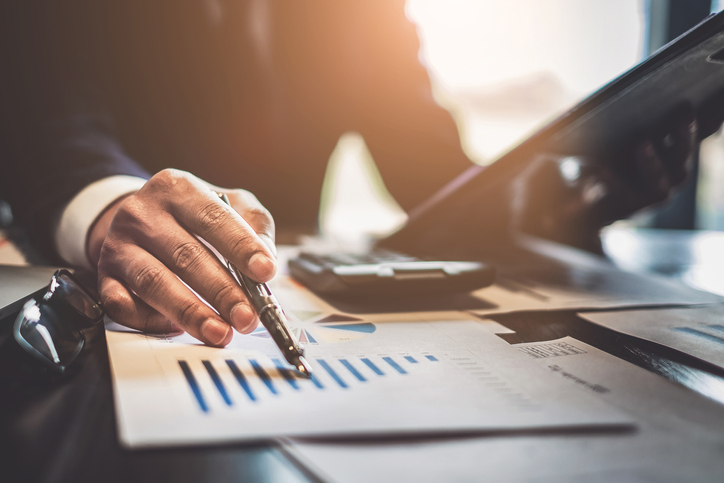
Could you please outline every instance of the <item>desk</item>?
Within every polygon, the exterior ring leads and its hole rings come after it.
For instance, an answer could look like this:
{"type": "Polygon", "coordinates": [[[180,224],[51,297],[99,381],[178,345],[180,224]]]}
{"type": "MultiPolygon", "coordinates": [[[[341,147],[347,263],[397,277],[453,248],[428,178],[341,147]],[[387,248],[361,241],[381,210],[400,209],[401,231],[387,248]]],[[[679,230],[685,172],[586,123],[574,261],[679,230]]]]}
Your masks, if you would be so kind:
{"type": "MultiPolygon", "coordinates": [[[[314,481],[307,477],[272,445],[238,445],[212,448],[161,450],[137,452],[126,451],[119,446],[116,432],[110,372],[103,328],[98,326],[89,334],[83,364],[79,371],[62,384],[50,385],[3,379],[0,384],[0,412],[2,416],[0,478],[3,482],[18,481],[159,482],[163,481],[186,482],[214,481],[269,482],[285,481],[294,482],[314,481]],[[16,478],[5,480],[9,468],[16,478]]],[[[1,322],[4,327],[13,321],[5,319],[1,322]]]]}
{"type": "MultiPolygon", "coordinates": [[[[177,482],[218,481],[315,481],[315,476],[294,463],[272,444],[245,444],[211,447],[130,452],[119,447],[116,434],[110,376],[104,332],[99,327],[90,332],[84,362],[78,372],[62,384],[50,385],[6,378],[0,379],[0,420],[3,428],[0,434],[0,473],[3,481],[14,481],[4,477],[9,474],[19,481],[70,481],[147,482],[173,481],[177,482]]],[[[569,335],[652,371],[696,389],[696,385],[689,383],[692,374],[703,374],[720,382],[724,382],[724,372],[712,367],[593,325],[581,319],[570,311],[522,316],[514,314],[498,316],[494,319],[516,332],[503,336],[510,342],[547,340],[569,335]]],[[[691,251],[691,239],[680,236],[666,246],[671,253],[686,253],[691,251]]],[[[666,235],[647,232],[641,236],[631,231],[632,236],[642,244],[660,244],[666,235]]],[[[13,319],[0,320],[0,328],[6,329],[13,319]]]]}

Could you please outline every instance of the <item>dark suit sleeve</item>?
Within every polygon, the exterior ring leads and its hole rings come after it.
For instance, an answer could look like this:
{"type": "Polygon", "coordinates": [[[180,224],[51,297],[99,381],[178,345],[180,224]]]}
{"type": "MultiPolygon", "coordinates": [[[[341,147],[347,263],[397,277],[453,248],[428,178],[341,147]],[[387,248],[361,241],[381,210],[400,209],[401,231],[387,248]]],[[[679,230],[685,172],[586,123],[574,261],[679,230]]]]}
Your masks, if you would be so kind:
{"type": "Polygon", "coordinates": [[[77,193],[90,183],[111,175],[131,175],[147,178],[149,174],[125,154],[113,131],[112,119],[105,108],[93,72],[92,59],[83,45],[94,40],[78,10],[83,5],[72,2],[36,2],[10,1],[3,3],[1,16],[3,69],[0,79],[1,100],[4,108],[0,114],[0,159],[1,165],[0,196],[10,203],[16,223],[25,228],[31,239],[47,257],[56,259],[52,232],[61,210],[77,193]]]}
{"type": "Polygon", "coordinates": [[[356,91],[373,93],[365,105],[354,111],[354,121],[364,138],[388,188],[403,208],[409,211],[471,166],[471,161],[463,151],[458,128],[451,114],[436,102],[427,69],[420,62],[420,43],[416,26],[407,18],[403,1],[377,0],[371,2],[353,2],[357,10],[349,35],[358,38],[358,49],[363,51],[364,62],[358,63],[360,85],[356,91]]]}
{"type": "Polygon", "coordinates": [[[415,207],[470,166],[471,162],[463,151],[457,127],[450,113],[435,102],[428,71],[419,60],[420,43],[415,25],[406,17],[404,0],[374,0],[341,2],[337,0],[320,0],[313,2],[286,2],[275,4],[276,53],[285,64],[285,74],[304,86],[304,101],[305,110],[318,116],[320,125],[334,124],[345,130],[357,131],[362,135],[390,192],[405,210],[415,207]]]}

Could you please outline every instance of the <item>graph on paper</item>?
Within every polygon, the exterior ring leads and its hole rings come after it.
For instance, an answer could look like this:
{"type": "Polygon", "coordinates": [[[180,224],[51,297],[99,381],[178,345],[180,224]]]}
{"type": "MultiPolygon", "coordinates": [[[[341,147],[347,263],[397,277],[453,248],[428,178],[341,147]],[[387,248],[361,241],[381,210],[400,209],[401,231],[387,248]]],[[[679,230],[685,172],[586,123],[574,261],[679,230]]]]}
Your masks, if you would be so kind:
{"type": "Polygon", "coordinates": [[[474,320],[365,321],[344,319],[324,314],[292,315],[294,327],[307,336],[306,356],[314,371],[313,379],[305,379],[286,363],[272,340],[261,335],[237,335],[224,350],[205,346],[189,336],[157,337],[135,333],[107,331],[121,441],[129,447],[209,443],[300,435],[357,435],[502,430],[551,426],[627,424],[628,418],[550,376],[550,372],[530,363],[528,357],[484,329],[474,320]]]}
{"type": "Polygon", "coordinates": [[[718,324],[707,324],[696,327],[691,327],[687,326],[683,327],[675,327],[671,329],[679,333],[688,335],[703,341],[708,341],[720,345],[724,347],[724,325],[718,324]]]}
{"type": "MultiPolygon", "coordinates": [[[[355,317],[339,314],[326,315],[322,313],[303,311],[287,311],[290,324],[290,328],[299,341],[304,344],[334,343],[355,340],[366,336],[375,332],[376,328],[374,324],[355,317]]],[[[251,335],[255,337],[270,338],[269,333],[263,326],[259,326],[251,335]]]]}
{"type": "Polygon", "coordinates": [[[724,304],[715,305],[630,311],[600,312],[582,314],[582,317],[602,326],[672,348],[724,368],[724,304]]]}
{"type": "MultiPolygon", "coordinates": [[[[307,380],[285,362],[270,339],[240,336],[230,343],[230,350],[215,350],[204,347],[180,351],[172,349],[174,345],[189,341],[186,335],[167,341],[153,341],[159,350],[154,359],[162,368],[173,395],[173,403],[185,421],[208,421],[219,431],[228,431],[227,425],[242,424],[245,432],[264,431],[297,433],[302,432],[329,432],[371,430],[378,425],[396,427],[410,419],[408,410],[417,414],[412,420],[425,425],[440,423],[434,419],[440,404],[446,405],[461,398],[470,397],[457,406],[470,406],[467,410],[478,413],[487,406],[486,419],[506,408],[528,413],[538,409],[538,405],[519,384],[512,383],[469,350],[462,348],[446,335],[431,330],[433,323],[383,323],[361,338],[354,339],[345,344],[330,343],[306,344],[307,358],[313,369],[313,377],[307,380]],[[400,351],[399,334],[412,329],[407,346],[424,350],[400,351]]],[[[326,323],[339,324],[339,319],[326,323]]]]}
{"type": "MultiPolygon", "coordinates": [[[[320,393],[331,389],[354,390],[359,384],[373,384],[381,378],[388,378],[392,376],[405,376],[420,370],[424,372],[427,364],[439,363],[440,359],[432,354],[414,355],[332,358],[317,358],[309,360],[315,369],[312,379],[303,378],[279,358],[259,358],[211,360],[203,359],[192,368],[188,360],[178,359],[178,366],[187,383],[189,396],[195,400],[200,410],[207,413],[211,411],[211,400],[232,407],[263,404],[265,400],[283,397],[288,392],[305,392],[320,393]],[[202,389],[199,380],[206,379],[212,383],[205,386],[212,390],[202,389]],[[232,388],[236,388],[238,395],[232,397],[232,388]]],[[[490,375],[483,368],[477,368],[478,375],[490,375]]],[[[497,384],[496,378],[489,377],[489,382],[497,384]]],[[[472,374],[474,367],[466,366],[467,371],[472,374]]]]}
{"type": "MultiPolygon", "coordinates": [[[[288,279],[282,278],[271,283],[271,287],[283,307],[291,329],[299,342],[312,345],[345,342],[361,339],[368,336],[376,331],[375,324],[361,318],[350,315],[330,312],[329,307],[322,303],[304,289],[301,289],[288,279]]],[[[264,326],[259,326],[251,335],[258,338],[271,338],[264,326]]]]}

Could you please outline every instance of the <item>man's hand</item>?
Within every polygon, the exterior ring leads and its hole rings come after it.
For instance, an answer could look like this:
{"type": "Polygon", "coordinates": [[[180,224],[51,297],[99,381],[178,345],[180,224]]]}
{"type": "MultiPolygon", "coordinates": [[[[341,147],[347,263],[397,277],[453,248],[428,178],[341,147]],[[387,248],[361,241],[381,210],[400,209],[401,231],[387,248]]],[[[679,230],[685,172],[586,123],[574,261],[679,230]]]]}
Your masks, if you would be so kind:
{"type": "Polygon", "coordinates": [[[164,170],[151,178],[140,191],[118,201],[106,211],[92,227],[87,246],[91,263],[97,264],[99,293],[107,314],[117,322],[130,327],[151,332],[177,332],[182,330],[209,345],[224,346],[232,339],[232,327],[242,333],[249,333],[257,326],[258,318],[242,290],[219,260],[197,237],[203,238],[247,275],[261,283],[270,280],[275,274],[274,222],[269,213],[250,192],[242,190],[226,190],[212,186],[186,172],[175,170],[164,170]],[[213,191],[226,192],[233,206],[224,204],[213,191]],[[208,302],[211,307],[200,301],[195,292],[208,302]]]}
{"type": "Polygon", "coordinates": [[[657,132],[635,144],[628,156],[618,162],[575,158],[541,157],[532,164],[513,189],[512,199],[515,228],[523,232],[593,251],[600,251],[599,230],[614,221],[628,217],[642,208],[665,201],[687,177],[698,140],[696,118],[688,112],[679,115],[657,132]]]}

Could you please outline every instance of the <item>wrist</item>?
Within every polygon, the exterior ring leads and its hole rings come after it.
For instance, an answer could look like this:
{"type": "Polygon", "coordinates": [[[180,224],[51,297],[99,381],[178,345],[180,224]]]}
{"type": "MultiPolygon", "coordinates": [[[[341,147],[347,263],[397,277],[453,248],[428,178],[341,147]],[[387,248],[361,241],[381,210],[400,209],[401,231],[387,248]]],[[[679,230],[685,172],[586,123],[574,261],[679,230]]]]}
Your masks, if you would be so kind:
{"type": "Polygon", "coordinates": [[[131,193],[116,200],[105,208],[92,224],[88,232],[86,243],[86,256],[93,268],[97,267],[102,247],[111,225],[114,216],[119,206],[131,193]]]}

